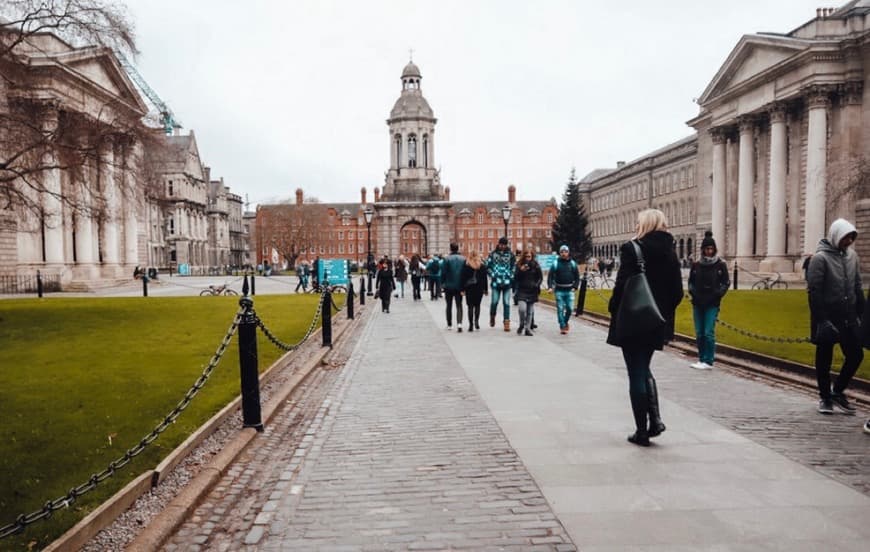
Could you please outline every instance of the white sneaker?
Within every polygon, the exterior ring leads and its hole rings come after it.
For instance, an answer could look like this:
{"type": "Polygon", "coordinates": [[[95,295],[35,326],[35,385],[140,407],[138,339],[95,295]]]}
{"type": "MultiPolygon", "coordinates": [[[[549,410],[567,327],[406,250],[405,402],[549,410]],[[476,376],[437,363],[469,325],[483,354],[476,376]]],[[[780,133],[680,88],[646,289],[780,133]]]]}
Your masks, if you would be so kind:
{"type": "Polygon", "coordinates": [[[702,362],[702,367],[699,369],[708,370],[709,370],[713,368],[713,366],[709,364],[702,362]]]}
{"type": "Polygon", "coordinates": [[[690,365],[692,368],[700,370],[708,370],[712,368],[712,366],[700,361],[690,365]]]}

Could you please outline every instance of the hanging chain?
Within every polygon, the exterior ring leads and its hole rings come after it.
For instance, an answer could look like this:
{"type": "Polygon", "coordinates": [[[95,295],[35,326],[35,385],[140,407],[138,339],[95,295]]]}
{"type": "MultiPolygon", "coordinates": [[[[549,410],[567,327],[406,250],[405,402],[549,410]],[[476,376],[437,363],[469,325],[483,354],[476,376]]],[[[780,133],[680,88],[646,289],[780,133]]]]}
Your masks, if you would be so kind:
{"type": "Polygon", "coordinates": [[[94,474],[84,483],[71,489],[66,495],[46,502],[41,509],[28,514],[20,514],[14,522],[0,528],[0,539],[7,537],[20,532],[28,525],[51,516],[54,511],[69,507],[78,498],[94,488],[101,482],[114,475],[117,470],[127,465],[134,457],[138,455],[164,431],[173,423],[205,384],[215,368],[219,363],[238,327],[244,310],[240,309],[236,314],[230,327],[208,364],[195,382],[182,399],[168,415],[134,446],[125,452],[123,456],[109,463],[108,467],[102,471],[94,474]]]}
{"type": "Polygon", "coordinates": [[[291,345],[285,343],[275,336],[257,315],[257,324],[267,338],[278,348],[287,352],[294,350],[303,344],[315,331],[322,314],[323,301],[321,296],[321,300],[318,301],[318,306],[315,314],[303,338],[298,343],[291,345]]]}
{"type": "Polygon", "coordinates": [[[778,337],[759,334],[741,329],[720,319],[717,319],[717,323],[728,329],[747,337],[763,341],[779,343],[811,343],[810,338],[806,337],[800,338],[778,337]]]}

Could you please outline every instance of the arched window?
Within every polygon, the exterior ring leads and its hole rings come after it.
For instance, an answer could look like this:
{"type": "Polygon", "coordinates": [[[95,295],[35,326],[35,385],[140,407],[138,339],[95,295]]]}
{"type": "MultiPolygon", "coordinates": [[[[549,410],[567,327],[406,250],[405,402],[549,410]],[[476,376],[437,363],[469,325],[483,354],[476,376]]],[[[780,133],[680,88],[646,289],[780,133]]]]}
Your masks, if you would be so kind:
{"type": "Polygon", "coordinates": [[[394,139],[395,145],[396,167],[400,167],[402,163],[401,153],[402,151],[402,144],[401,135],[397,134],[394,139]]]}
{"type": "Polygon", "coordinates": [[[423,158],[423,168],[429,168],[429,158],[428,154],[429,150],[429,138],[427,134],[424,134],[422,144],[423,152],[422,150],[423,158]]]}
{"type": "Polygon", "coordinates": [[[416,135],[412,134],[408,138],[408,167],[412,168],[416,167],[417,155],[417,142],[416,135]]]}

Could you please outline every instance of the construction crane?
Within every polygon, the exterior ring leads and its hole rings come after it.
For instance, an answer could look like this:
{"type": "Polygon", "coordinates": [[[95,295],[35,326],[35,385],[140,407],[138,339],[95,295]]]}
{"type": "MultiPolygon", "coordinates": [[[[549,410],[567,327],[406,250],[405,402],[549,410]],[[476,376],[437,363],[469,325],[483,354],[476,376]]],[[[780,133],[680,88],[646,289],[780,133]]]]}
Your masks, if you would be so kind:
{"type": "Polygon", "coordinates": [[[122,53],[116,50],[115,55],[124,69],[140,90],[150,101],[158,111],[160,116],[160,123],[167,135],[173,134],[176,129],[182,128],[181,122],[177,119],[172,111],[166,104],[148,84],[133,65],[122,53]]]}

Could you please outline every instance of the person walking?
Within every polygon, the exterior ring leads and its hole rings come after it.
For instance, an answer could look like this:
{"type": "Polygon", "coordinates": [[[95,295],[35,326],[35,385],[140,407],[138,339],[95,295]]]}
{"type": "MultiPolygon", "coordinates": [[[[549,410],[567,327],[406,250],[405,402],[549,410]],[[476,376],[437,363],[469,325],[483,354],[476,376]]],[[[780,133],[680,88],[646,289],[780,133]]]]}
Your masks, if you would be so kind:
{"type": "Polygon", "coordinates": [[[392,294],[396,287],[392,268],[390,262],[384,262],[377,272],[376,278],[377,296],[381,299],[382,307],[382,312],[389,313],[392,294]]]}
{"type": "Polygon", "coordinates": [[[466,258],[459,253],[459,245],[455,242],[450,244],[450,253],[444,260],[441,270],[441,286],[444,291],[446,302],[446,312],[447,330],[451,329],[453,320],[452,311],[454,303],[456,307],[456,314],[457,332],[462,333],[463,310],[462,305],[462,295],[464,287],[463,276],[463,268],[466,262],[466,258]]]}
{"type": "Polygon", "coordinates": [[[574,291],[579,287],[580,279],[579,270],[576,263],[570,256],[570,251],[568,245],[561,245],[559,249],[559,255],[554,261],[549,271],[547,285],[548,289],[554,293],[558,321],[560,329],[560,333],[564,335],[570,331],[570,318],[574,302],[574,291]]]}
{"type": "Polygon", "coordinates": [[[499,302],[501,298],[503,309],[503,321],[504,331],[510,331],[510,293],[513,287],[513,280],[515,269],[516,259],[509,249],[507,237],[502,236],[499,240],[496,249],[491,252],[486,263],[488,275],[491,284],[490,327],[494,327],[499,302]]]}
{"type": "Polygon", "coordinates": [[[441,296],[440,281],[441,261],[440,257],[436,252],[428,262],[426,266],[426,270],[429,282],[430,300],[438,300],[441,296]]]}
{"type": "Polygon", "coordinates": [[[519,326],[516,333],[532,336],[531,326],[534,314],[534,305],[538,301],[543,276],[541,268],[532,250],[525,250],[521,254],[516,266],[515,285],[519,316],[519,326]]]}
{"type": "Polygon", "coordinates": [[[674,250],[674,238],[667,230],[666,216],[658,209],[648,209],[638,213],[636,237],[622,245],[619,254],[620,261],[616,281],[608,307],[611,319],[607,340],[608,344],[621,347],[629,378],[629,393],[636,431],[628,437],[628,441],[639,446],[650,446],[650,437],[656,437],[666,429],[661,419],[656,385],[650,366],[654,350],[660,350],[673,338],[675,311],[683,296],[682,280],[679,261],[674,250]],[[646,276],[654,299],[665,322],[655,330],[644,332],[627,339],[617,336],[615,322],[627,280],[640,270],[634,244],[638,245],[643,257],[646,276]]]}
{"type": "Polygon", "coordinates": [[[418,254],[414,254],[411,258],[409,265],[409,270],[411,279],[413,300],[416,301],[421,299],[421,278],[424,270],[422,264],[420,256],[418,254]]]}
{"type": "Polygon", "coordinates": [[[480,330],[479,321],[481,310],[482,297],[488,293],[487,278],[487,268],[479,252],[473,249],[469,254],[463,269],[463,279],[469,324],[468,331],[472,333],[475,329],[480,330]]]}
{"type": "Polygon", "coordinates": [[[816,345],[815,366],[820,399],[818,411],[823,414],[832,414],[835,408],[846,414],[855,415],[855,407],[848,401],[845,392],[863,358],[860,324],[865,305],[859,266],[859,259],[852,246],[858,235],[854,225],[841,217],[831,224],[827,238],[820,240],[815,254],[811,258],[806,275],[810,312],[810,339],[816,345]],[[833,347],[838,342],[844,356],[843,364],[832,388],[830,375],[833,356],[833,347]]]}
{"type": "Polygon", "coordinates": [[[701,260],[692,263],[688,279],[688,290],[693,307],[693,315],[699,360],[689,366],[696,369],[711,369],[714,363],[715,349],[715,326],[720,307],[721,300],[730,288],[730,280],[727,265],[717,254],[718,250],[711,231],[706,231],[701,244],[701,260]]]}
{"type": "Polygon", "coordinates": [[[306,263],[303,261],[297,265],[296,269],[298,280],[297,285],[295,289],[295,293],[299,293],[300,286],[302,289],[303,293],[307,292],[308,268],[306,263]]]}
{"type": "Polygon", "coordinates": [[[405,284],[408,278],[408,262],[403,255],[400,254],[395,264],[395,278],[398,289],[397,298],[404,298],[404,294],[405,284]]]}

